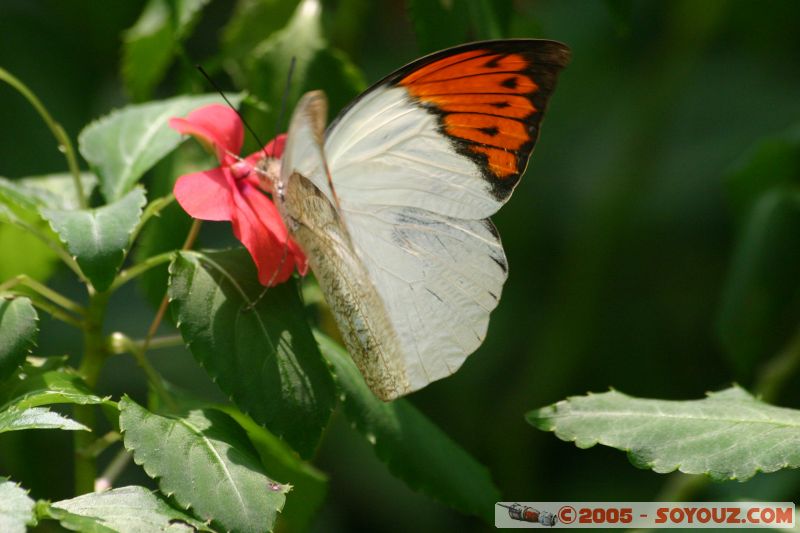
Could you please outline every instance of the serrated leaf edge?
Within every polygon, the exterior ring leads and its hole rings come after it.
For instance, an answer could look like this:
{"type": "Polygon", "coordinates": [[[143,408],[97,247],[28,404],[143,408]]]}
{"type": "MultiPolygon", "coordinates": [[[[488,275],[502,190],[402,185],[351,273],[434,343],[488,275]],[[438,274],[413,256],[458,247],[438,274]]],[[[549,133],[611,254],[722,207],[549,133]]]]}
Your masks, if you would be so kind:
{"type": "MultiPolygon", "coordinates": [[[[53,209],[44,209],[56,212],[95,212],[112,204],[123,199],[125,195],[129,194],[133,190],[140,189],[143,191],[142,198],[136,214],[137,222],[127,233],[127,244],[121,249],[122,253],[122,258],[115,271],[117,274],[124,263],[133,244],[131,237],[137,232],[144,208],[147,204],[147,192],[144,186],[137,184],[121,197],[114,201],[95,208],[73,210],[53,209]]],[[[80,266],[77,256],[69,251],[69,245],[54,226],[53,221],[42,212],[43,208],[38,209],[41,218],[48,223],[48,225],[56,236],[63,247],[78,266],[88,282],[92,282],[80,266]]]]}
{"type": "MultiPolygon", "coordinates": [[[[128,444],[127,440],[122,438],[123,447],[132,455],[134,463],[141,467],[150,478],[156,480],[159,485],[159,491],[166,496],[173,499],[183,511],[194,510],[194,506],[190,503],[184,504],[174,491],[167,491],[161,490],[161,481],[163,476],[151,471],[153,469],[144,464],[144,460],[140,460],[137,456],[137,450],[128,444]]],[[[210,525],[214,519],[213,517],[205,519],[196,514],[192,511],[191,514],[200,521],[210,525]]],[[[119,420],[120,432],[123,436],[127,431],[124,427],[121,415],[119,420]]],[[[287,494],[292,488],[290,484],[280,484],[288,489],[282,493],[287,494]]],[[[276,513],[281,514],[285,503],[285,498],[282,506],[276,508],[276,513]]],[[[120,403],[125,400],[138,405],[126,395],[120,401],[120,403]]],[[[169,416],[155,414],[155,416],[163,416],[181,422],[185,422],[181,419],[177,419],[169,416]]],[[[195,432],[200,431],[190,425],[184,424],[191,430],[195,432]]],[[[274,526],[270,531],[274,531],[274,526]]],[[[215,450],[214,454],[218,456],[215,450]]]]}
{"type": "MultiPolygon", "coordinates": [[[[590,449],[598,444],[624,452],[632,465],[637,468],[650,470],[659,474],[667,474],[677,471],[689,475],[705,475],[716,481],[734,481],[745,482],[759,473],[772,473],[787,468],[800,468],[800,462],[794,465],[785,461],[775,468],[764,468],[764,465],[757,465],[746,475],[721,475],[711,470],[693,470],[685,467],[684,463],[664,464],[659,465],[657,460],[646,461],[638,454],[643,453],[635,449],[611,444],[602,438],[579,441],[578,436],[557,428],[555,422],[551,422],[547,428],[543,422],[552,420],[558,416],[540,418],[535,415],[545,410],[557,411],[560,406],[567,405],[573,400],[577,400],[610,392],[625,398],[641,400],[650,398],[639,398],[620,392],[610,386],[608,391],[603,393],[597,393],[589,391],[584,395],[572,395],[553,404],[529,411],[525,416],[527,422],[538,429],[551,432],[562,441],[572,443],[579,449],[590,449]]],[[[730,391],[744,392],[747,396],[755,401],[762,401],[757,397],[751,394],[734,382],[731,388],[720,391],[706,391],[705,398],[696,401],[711,399],[730,391]]],[[[671,401],[669,400],[653,400],[657,401],[671,401]]],[[[671,400],[680,402],[682,400],[671,400]]]]}
{"type": "MultiPolygon", "coordinates": [[[[25,347],[25,358],[32,355],[34,349],[38,347],[38,338],[40,331],[40,319],[33,301],[28,296],[24,296],[8,293],[0,293],[0,299],[4,299],[8,301],[12,301],[18,299],[23,300],[27,300],[33,311],[34,331],[29,341],[25,342],[28,346],[25,347]]],[[[22,365],[18,365],[19,368],[22,365]]]]}
{"type": "MultiPolygon", "coordinates": [[[[241,405],[237,400],[238,395],[226,393],[218,384],[219,375],[207,366],[204,360],[194,357],[191,347],[193,343],[184,336],[183,323],[173,314],[174,320],[186,347],[192,354],[194,359],[201,366],[212,381],[229,401],[236,405],[238,409],[254,420],[257,424],[262,425],[253,416],[252,412],[241,405]]],[[[230,274],[226,272],[222,266],[210,260],[203,254],[188,250],[178,252],[168,266],[168,281],[167,294],[169,295],[173,280],[175,263],[182,255],[191,255],[198,261],[207,261],[223,275],[232,284],[246,302],[252,303],[246,292],[230,274]]],[[[315,447],[318,448],[325,428],[330,422],[330,418],[336,408],[335,401],[327,411],[326,424],[322,425],[317,435],[317,443],[315,447]]],[[[287,441],[283,432],[279,432],[272,428],[263,427],[276,436],[294,451],[294,447],[287,441]]],[[[173,309],[172,303],[175,299],[168,295],[169,309],[173,309]]],[[[330,370],[330,364],[323,354],[322,360],[330,370]]],[[[214,251],[225,251],[239,249],[231,247],[214,251]]],[[[334,377],[332,369],[330,376],[334,377]]],[[[276,354],[277,358],[277,349],[275,349],[276,354]]]]}

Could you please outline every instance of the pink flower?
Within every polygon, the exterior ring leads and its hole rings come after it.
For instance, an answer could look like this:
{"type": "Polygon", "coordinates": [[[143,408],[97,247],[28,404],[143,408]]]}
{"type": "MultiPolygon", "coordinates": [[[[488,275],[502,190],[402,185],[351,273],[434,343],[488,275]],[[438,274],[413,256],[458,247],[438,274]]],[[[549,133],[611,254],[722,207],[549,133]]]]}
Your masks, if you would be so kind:
{"type": "Polygon", "coordinates": [[[221,166],[206,171],[183,175],[177,180],[173,192],[180,206],[192,217],[203,220],[231,222],[235,237],[247,248],[257,267],[259,280],[264,285],[274,285],[286,281],[295,269],[303,276],[307,270],[307,261],[299,246],[291,239],[276,207],[261,189],[258,176],[254,169],[259,160],[267,155],[278,158],[282,155],[286,135],[280,135],[265,146],[264,151],[259,151],[242,160],[237,157],[242,146],[244,133],[241,120],[233,110],[223,105],[215,104],[196,109],[185,118],[171,118],[168,125],[180,133],[193,135],[208,148],[214,151],[221,166]]]}

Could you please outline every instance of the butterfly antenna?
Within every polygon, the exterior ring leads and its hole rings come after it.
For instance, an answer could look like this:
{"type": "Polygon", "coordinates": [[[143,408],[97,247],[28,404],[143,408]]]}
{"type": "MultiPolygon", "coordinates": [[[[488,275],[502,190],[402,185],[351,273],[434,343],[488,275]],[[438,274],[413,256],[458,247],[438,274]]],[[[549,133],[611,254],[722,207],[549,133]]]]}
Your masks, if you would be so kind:
{"type": "MultiPolygon", "coordinates": [[[[247,130],[254,138],[267,158],[272,157],[272,155],[267,152],[264,144],[254,130],[245,119],[241,113],[232,103],[217,84],[213,80],[203,67],[204,66],[198,64],[196,67],[209,83],[220,95],[233,111],[235,112],[242,122],[247,130]]],[[[237,158],[236,159],[241,160],[237,153],[233,155],[237,158]]]]}
{"type": "MultiPolygon", "coordinates": [[[[273,137],[277,136],[283,122],[287,107],[292,78],[296,63],[296,57],[292,56],[288,71],[286,84],[283,93],[279,110],[278,116],[276,120],[273,137]]],[[[246,306],[245,311],[250,311],[262,300],[276,279],[278,274],[282,271],[288,256],[288,241],[284,243],[281,259],[277,268],[273,273],[265,288],[261,292],[258,297],[246,306]]],[[[271,156],[264,150],[266,156],[271,156]]]]}

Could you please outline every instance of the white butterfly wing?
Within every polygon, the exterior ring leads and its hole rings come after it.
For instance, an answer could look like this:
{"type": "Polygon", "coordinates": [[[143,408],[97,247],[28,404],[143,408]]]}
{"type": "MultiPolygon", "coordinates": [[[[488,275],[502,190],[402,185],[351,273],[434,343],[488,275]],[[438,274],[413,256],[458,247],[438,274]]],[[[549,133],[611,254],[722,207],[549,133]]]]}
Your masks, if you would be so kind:
{"type": "Polygon", "coordinates": [[[497,305],[507,273],[505,256],[499,239],[490,221],[458,219],[415,208],[403,207],[381,207],[368,212],[355,212],[343,207],[345,220],[354,244],[383,301],[400,343],[410,392],[455,372],[469,355],[483,342],[487,331],[490,313],[497,305]]]}
{"type": "MultiPolygon", "coordinates": [[[[493,196],[481,169],[474,161],[455,152],[449,138],[441,134],[436,116],[413,102],[404,88],[387,86],[376,88],[358,102],[335,124],[330,128],[325,147],[337,193],[343,201],[364,206],[387,205],[419,208],[450,216],[465,218],[486,218],[496,211],[503,203],[493,196]]],[[[325,183],[317,185],[327,190],[325,183]]]]}
{"type": "MultiPolygon", "coordinates": [[[[401,389],[373,390],[385,400],[416,390],[455,371],[484,340],[491,311],[496,307],[508,269],[498,234],[487,218],[507,200],[525,167],[536,140],[542,114],[558,73],[568,58],[565,46],[547,41],[520,40],[477,43],[428,56],[381,81],[354,102],[329,128],[323,147],[338,201],[339,216],[354,250],[383,304],[364,315],[387,315],[393,346],[385,352],[400,360],[384,369],[360,368],[366,377],[382,371],[404,374],[394,381],[404,384],[401,389]]],[[[319,129],[311,98],[303,98],[293,117],[283,158],[282,180],[297,172],[308,179],[335,204],[319,147],[319,129]]],[[[359,366],[382,364],[378,358],[366,363],[356,356],[359,366]]]]}

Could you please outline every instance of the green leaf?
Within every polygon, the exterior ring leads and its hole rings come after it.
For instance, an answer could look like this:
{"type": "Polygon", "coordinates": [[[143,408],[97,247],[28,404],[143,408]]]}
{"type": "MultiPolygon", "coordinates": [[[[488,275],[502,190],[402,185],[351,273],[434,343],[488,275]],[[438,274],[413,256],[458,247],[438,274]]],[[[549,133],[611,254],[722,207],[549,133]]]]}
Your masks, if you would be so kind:
{"type": "Polygon", "coordinates": [[[43,209],[42,213],[65,244],[70,254],[74,256],[82,270],[98,291],[104,291],[110,286],[123,261],[130,243],[131,235],[139,222],[146,199],[144,189],[138,186],[116,202],[95,209],[69,210],[43,209]]]}
{"type": "MultiPolygon", "coordinates": [[[[36,222],[42,220],[39,212],[40,208],[65,209],[76,209],[79,204],[72,176],[67,174],[52,174],[18,179],[13,181],[0,177],[0,205],[4,206],[14,217],[27,222],[36,222]]],[[[85,192],[90,192],[96,180],[92,174],[82,173],[81,179],[85,192]]],[[[2,217],[8,222],[9,217],[2,217]]]]}
{"type": "MultiPolygon", "coordinates": [[[[168,118],[181,117],[202,106],[223,101],[217,93],[194,96],[182,96],[171,99],[129,106],[113,112],[87,126],[79,136],[80,151],[98,175],[102,192],[107,201],[112,202],[118,200],[130,190],[146,171],[181,143],[184,138],[168,126],[168,118]]],[[[241,99],[241,95],[228,95],[235,106],[241,99]]]]}
{"type": "Polygon", "coordinates": [[[285,440],[305,458],[312,454],[335,404],[335,387],[329,370],[320,353],[307,322],[296,284],[292,281],[270,288],[262,298],[263,287],[258,283],[255,267],[246,250],[240,248],[222,252],[183,252],[173,261],[169,291],[173,315],[184,339],[192,353],[225,393],[231,397],[238,407],[285,440]]]}
{"type": "Polygon", "coordinates": [[[797,276],[800,266],[800,191],[780,187],[764,193],[751,210],[736,248],[724,289],[717,324],[717,331],[727,354],[741,375],[748,376],[754,367],[778,351],[794,334],[800,321],[800,281],[797,276]]]}
{"type": "Polygon", "coordinates": [[[149,0],[135,24],[123,34],[122,76],[127,91],[135,101],[141,101],[149,97],[153,89],[163,77],[174,57],[174,35],[172,25],[170,3],[166,0],[149,0]]]}
{"type": "Polygon", "coordinates": [[[226,530],[241,532],[260,532],[271,529],[285,501],[285,494],[291,487],[274,482],[264,472],[253,449],[244,432],[230,417],[218,411],[207,409],[190,411],[182,418],[161,416],[149,412],[124,396],[120,401],[120,427],[123,433],[125,447],[133,453],[135,462],[143,467],[149,476],[157,478],[162,492],[172,497],[182,507],[192,509],[195,515],[204,520],[211,520],[226,530]]]}
{"type": "Polygon", "coordinates": [[[800,182],[800,124],[780,135],[762,140],[744,154],[741,159],[726,176],[726,183],[730,199],[737,214],[741,218],[747,216],[751,207],[769,190],[782,186],[797,186],[800,182]]]}
{"type": "Polygon", "coordinates": [[[9,298],[0,296],[0,381],[4,380],[13,374],[22,363],[35,346],[39,330],[38,325],[38,315],[30,300],[24,297],[9,298]]]}
{"type": "MultiPolygon", "coordinates": [[[[237,422],[245,432],[258,454],[265,471],[276,481],[292,486],[292,497],[288,499],[278,519],[276,530],[301,531],[309,530],[319,510],[324,502],[327,491],[327,476],[309,463],[298,458],[297,453],[281,440],[233,405],[211,403],[173,385],[165,383],[166,389],[180,410],[211,408],[221,411],[237,422]]],[[[148,399],[148,405],[157,412],[163,407],[162,399],[151,389],[148,399]]]]}
{"type": "Polygon", "coordinates": [[[233,66],[238,65],[238,59],[249,55],[256,46],[277,31],[285,26],[295,10],[299,0],[240,0],[237,4],[233,14],[222,32],[220,47],[222,51],[231,61],[233,66]]]}
{"type": "Polygon", "coordinates": [[[283,442],[257,423],[251,418],[234,407],[225,405],[213,407],[231,416],[245,431],[258,453],[265,470],[275,479],[292,485],[292,493],[280,515],[279,524],[284,523],[288,531],[306,531],[310,529],[318,511],[323,505],[327,492],[327,476],[308,463],[298,459],[295,453],[283,442]]]}
{"type": "Polygon", "coordinates": [[[392,473],[410,486],[463,512],[479,516],[488,522],[492,521],[494,503],[500,500],[500,493],[491,480],[488,470],[479,463],[407,401],[402,399],[387,403],[376,398],[367,386],[357,368],[345,350],[323,335],[317,334],[321,349],[334,368],[337,381],[344,397],[343,401],[345,414],[355,427],[374,446],[376,454],[388,467],[392,473]]]}
{"type": "Polygon", "coordinates": [[[38,237],[54,246],[60,246],[59,240],[47,223],[43,219],[39,211],[42,204],[36,194],[15,182],[0,177],[0,223],[7,223],[15,225],[29,233],[30,238],[38,237]]]}
{"type": "Polygon", "coordinates": [[[73,369],[66,367],[55,369],[49,369],[47,364],[43,365],[39,362],[27,362],[14,378],[5,383],[0,391],[0,411],[11,405],[18,409],[23,409],[45,405],[58,404],[76,404],[83,405],[90,404],[113,403],[94,394],[73,369]]]}
{"type": "Polygon", "coordinates": [[[201,10],[209,0],[181,0],[177,1],[159,0],[150,0],[134,25],[123,34],[123,50],[122,73],[126,88],[136,101],[142,101],[150,96],[154,88],[163,78],[168,68],[175,57],[179,42],[189,34],[196,21],[201,10]]]}
{"type": "MultiPolygon", "coordinates": [[[[303,0],[299,4],[287,25],[256,46],[247,57],[246,61],[240,67],[243,74],[242,83],[267,102],[281,102],[285,90],[287,77],[292,59],[296,60],[287,102],[290,109],[305,91],[324,88],[330,99],[331,111],[335,112],[360,92],[365,85],[359,70],[347,58],[343,52],[331,50],[323,34],[321,19],[322,4],[316,0],[303,0]]],[[[267,112],[249,116],[256,130],[271,131],[277,119],[279,110],[275,107],[267,112]]]]}
{"type": "Polygon", "coordinates": [[[41,407],[32,408],[21,410],[17,409],[13,407],[0,412],[0,433],[12,431],[31,429],[49,429],[80,430],[91,431],[87,427],[77,422],[62,415],[41,407]]]}
{"type": "MultiPolygon", "coordinates": [[[[26,229],[7,223],[0,222],[0,250],[25,250],[25,253],[5,254],[0,264],[0,280],[7,280],[21,274],[25,274],[36,281],[44,282],[52,276],[58,266],[58,255],[46,244],[26,229]]],[[[42,221],[37,224],[39,230],[50,230],[46,222],[42,221]]]]}
{"type": "MultiPolygon", "coordinates": [[[[4,280],[23,273],[36,280],[45,281],[55,270],[59,257],[39,236],[46,238],[55,246],[61,246],[58,238],[44,219],[40,216],[39,210],[44,207],[63,209],[74,209],[79,205],[72,175],[54,174],[17,179],[12,181],[0,178],[0,249],[9,250],[25,250],[25,254],[8,254],[0,264],[0,280],[4,280]]],[[[96,181],[93,175],[84,172],[82,179],[84,190],[88,192],[92,190],[96,181]]]]}
{"type": "Polygon", "coordinates": [[[705,474],[717,480],[746,480],[758,472],[773,472],[783,468],[800,467],[800,450],[796,444],[800,435],[800,411],[772,406],[757,400],[743,389],[735,386],[720,392],[710,393],[704,400],[674,401],[634,398],[613,390],[605,393],[569,398],[556,404],[529,412],[526,416],[528,422],[541,430],[552,431],[562,440],[574,442],[580,448],[589,448],[598,443],[625,451],[634,465],[661,473],[677,470],[689,474],[705,474]]]}
{"type": "Polygon", "coordinates": [[[15,223],[19,221],[30,223],[34,223],[41,220],[39,209],[41,202],[37,195],[32,191],[13,181],[0,177],[0,218],[1,221],[15,223]]]}
{"type": "MultiPolygon", "coordinates": [[[[39,206],[57,209],[78,209],[80,205],[74,178],[70,173],[59,173],[25,177],[12,182],[18,190],[34,200],[39,206]]],[[[94,174],[87,172],[82,172],[80,176],[82,187],[85,195],[89,196],[97,183],[97,179],[94,174]]]]}
{"type": "Polygon", "coordinates": [[[469,7],[465,0],[408,0],[407,4],[410,18],[413,24],[421,52],[429,53],[460,44],[466,41],[469,30],[469,7]]]}
{"type": "Polygon", "coordinates": [[[27,529],[26,525],[35,525],[36,521],[33,511],[34,507],[34,501],[28,496],[27,491],[21,488],[20,486],[4,477],[0,477],[0,531],[7,533],[24,533],[27,529]]]}
{"type": "Polygon", "coordinates": [[[106,491],[86,494],[71,499],[54,502],[47,507],[46,514],[50,517],[60,521],[62,526],[71,530],[86,532],[150,533],[154,531],[189,532],[197,530],[210,531],[204,524],[188,515],[171,507],[166,501],[146,488],[138,486],[127,486],[106,491]]]}

